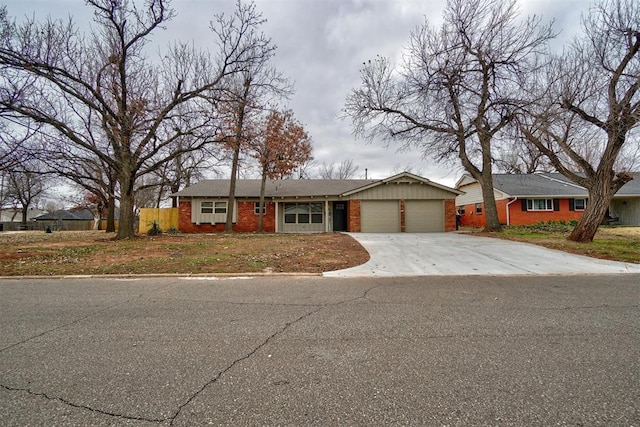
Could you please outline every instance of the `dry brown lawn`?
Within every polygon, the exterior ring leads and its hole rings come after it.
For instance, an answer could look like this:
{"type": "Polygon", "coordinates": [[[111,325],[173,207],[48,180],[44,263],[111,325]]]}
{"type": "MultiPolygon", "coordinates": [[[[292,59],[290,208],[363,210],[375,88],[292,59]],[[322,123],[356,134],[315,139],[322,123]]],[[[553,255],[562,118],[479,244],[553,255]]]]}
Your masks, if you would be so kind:
{"type": "Polygon", "coordinates": [[[141,236],[127,240],[114,240],[114,235],[99,231],[81,232],[68,231],[48,233],[33,231],[0,233],[0,276],[51,275],[153,274],[296,273],[318,273],[360,265],[368,260],[369,256],[362,246],[349,236],[337,233],[308,234],[165,234],[158,236],[141,236]]]}

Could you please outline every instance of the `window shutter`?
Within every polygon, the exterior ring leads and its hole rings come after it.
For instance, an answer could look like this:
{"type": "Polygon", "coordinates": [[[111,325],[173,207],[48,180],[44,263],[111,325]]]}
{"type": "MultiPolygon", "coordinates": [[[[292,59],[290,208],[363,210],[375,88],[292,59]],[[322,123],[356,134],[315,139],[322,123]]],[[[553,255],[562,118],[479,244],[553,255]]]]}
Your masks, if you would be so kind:
{"type": "Polygon", "coordinates": [[[560,206],[559,199],[553,199],[553,210],[556,211],[560,211],[560,206]]]}
{"type": "Polygon", "coordinates": [[[522,212],[523,211],[527,211],[527,199],[521,199],[522,212]]]}
{"type": "Polygon", "coordinates": [[[569,199],[569,210],[571,211],[575,211],[575,199],[569,199]]]}

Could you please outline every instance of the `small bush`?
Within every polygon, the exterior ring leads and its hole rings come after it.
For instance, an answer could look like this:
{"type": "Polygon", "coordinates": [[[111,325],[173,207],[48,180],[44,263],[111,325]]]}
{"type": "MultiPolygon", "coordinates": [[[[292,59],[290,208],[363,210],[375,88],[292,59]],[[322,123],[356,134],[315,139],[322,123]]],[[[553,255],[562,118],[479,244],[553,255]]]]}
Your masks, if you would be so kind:
{"type": "Polygon", "coordinates": [[[162,231],[158,223],[154,221],[152,224],[151,228],[147,231],[147,235],[150,236],[156,236],[162,234],[162,231]]]}

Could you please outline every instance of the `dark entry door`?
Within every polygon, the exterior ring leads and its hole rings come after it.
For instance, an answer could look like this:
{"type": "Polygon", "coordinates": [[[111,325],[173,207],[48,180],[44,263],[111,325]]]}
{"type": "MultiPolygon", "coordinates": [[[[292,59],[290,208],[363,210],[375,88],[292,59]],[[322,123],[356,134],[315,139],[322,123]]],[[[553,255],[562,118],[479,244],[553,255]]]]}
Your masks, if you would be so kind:
{"type": "Polygon", "coordinates": [[[347,202],[341,201],[343,202],[333,202],[333,231],[347,231],[347,202]]]}

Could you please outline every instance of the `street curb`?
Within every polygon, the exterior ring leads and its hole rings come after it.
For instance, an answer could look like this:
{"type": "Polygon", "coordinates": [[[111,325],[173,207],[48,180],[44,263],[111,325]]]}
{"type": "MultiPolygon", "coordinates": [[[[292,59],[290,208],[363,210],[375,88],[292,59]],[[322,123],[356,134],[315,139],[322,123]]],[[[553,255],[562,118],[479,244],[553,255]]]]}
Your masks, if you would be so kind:
{"type": "Polygon", "coordinates": [[[8,280],[13,279],[17,280],[38,279],[52,279],[56,280],[69,279],[118,279],[149,278],[219,278],[252,277],[322,277],[324,273],[233,273],[195,274],[164,273],[160,274],[107,274],[85,275],[54,275],[46,276],[42,275],[14,276],[0,276],[0,280],[8,280]]]}

